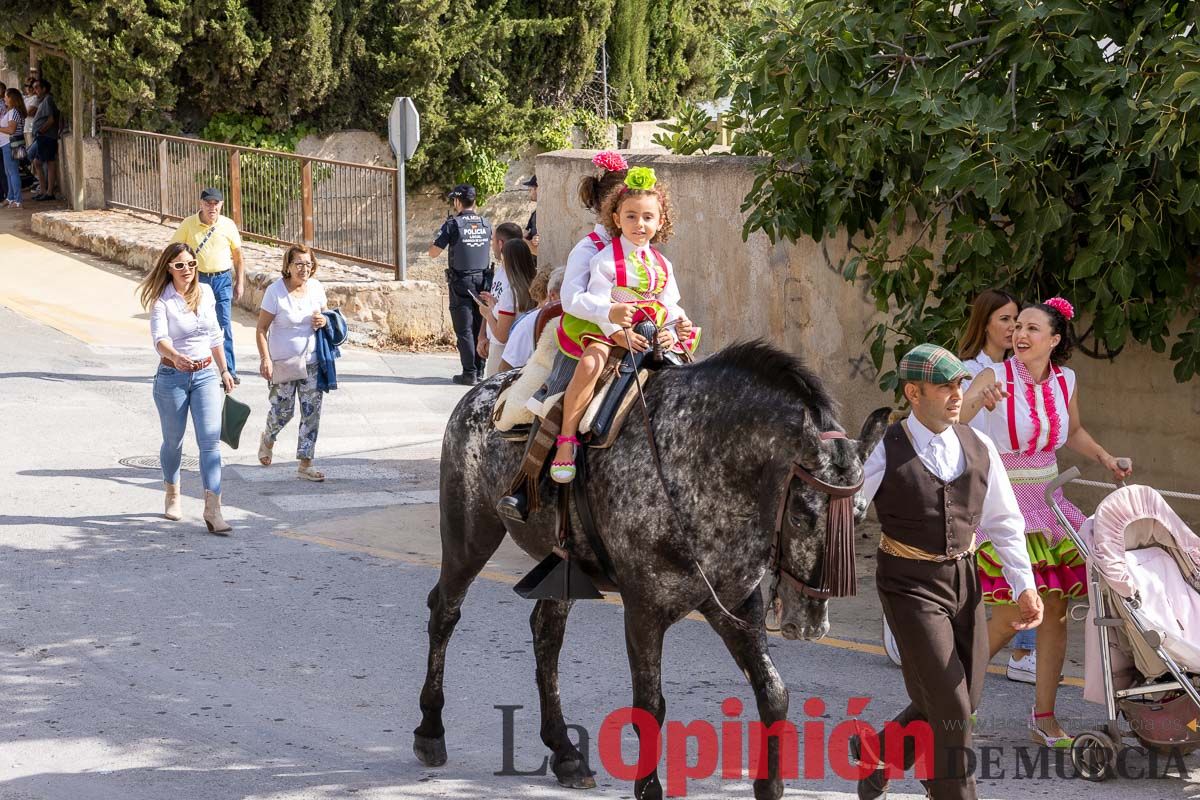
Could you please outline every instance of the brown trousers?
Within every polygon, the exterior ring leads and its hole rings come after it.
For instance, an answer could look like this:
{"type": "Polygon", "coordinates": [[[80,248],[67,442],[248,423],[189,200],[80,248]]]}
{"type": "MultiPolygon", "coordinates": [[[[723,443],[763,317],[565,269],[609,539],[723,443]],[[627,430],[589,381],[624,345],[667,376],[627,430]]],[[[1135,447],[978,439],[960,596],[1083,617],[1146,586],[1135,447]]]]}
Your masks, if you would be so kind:
{"type": "MultiPolygon", "coordinates": [[[[933,735],[932,779],[924,782],[933,800],[976,800],[975,776],[967,774],[967,751],[972,745],[970,715],[979,706],[989,653],[986,622],[975,559],[969,556],[956,561],[938,563],[901,558],[878,551],[876,581],[884,615],[894,635],[900,653],[905,684],[911,703],[893,721],[902,726],[915,721],[929,722],[933,735]]],[[[911,737],[904,737],[904,768],[911,769],[917,758],[911,737]]],[[[881,753],[888,753],[884,735],[880,733],[881,753]]]]}

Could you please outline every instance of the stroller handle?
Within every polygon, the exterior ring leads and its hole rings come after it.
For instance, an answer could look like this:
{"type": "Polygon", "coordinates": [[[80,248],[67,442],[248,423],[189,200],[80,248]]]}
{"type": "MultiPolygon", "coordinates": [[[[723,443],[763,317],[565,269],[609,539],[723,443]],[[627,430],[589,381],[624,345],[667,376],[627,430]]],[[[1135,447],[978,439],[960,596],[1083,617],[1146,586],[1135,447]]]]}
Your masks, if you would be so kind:
{"type": "Polygon", "coordinates": [[[1071,481],[1079,477],[1081,473],[1078,467],[1073,467],[1059,474],[1057,478],[1050,483],[1045,487],[1044,494],[1045,499],[1048,505],[1053,506],[1053,497],[1054,493],[1071,481]]]}

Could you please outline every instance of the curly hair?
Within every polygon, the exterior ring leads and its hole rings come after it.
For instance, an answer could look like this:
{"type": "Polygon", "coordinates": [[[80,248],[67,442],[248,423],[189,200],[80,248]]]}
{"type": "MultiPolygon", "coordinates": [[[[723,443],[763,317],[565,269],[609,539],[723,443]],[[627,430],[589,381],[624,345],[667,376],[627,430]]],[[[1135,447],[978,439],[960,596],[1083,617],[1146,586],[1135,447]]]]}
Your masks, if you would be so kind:
{"type": "Polygon", "coordinates": [[[606,195],[600,213],[600,221],[614,238],[621,236],[621,230],[614,218],[623,202],[631,197],[644,196],[655,196],[659,201],[661,223],[651,242],[655,244],[668,242],[673,233],[670,198],[667,189],[660,184],[653,189],[644,190],[623,188],[606,195]]]}
{"type": "Polygon", "coordinates": [[[1061,337],[1059,343],[1055,346],[1050,355],[1050,362],[1056,366],[1060,366],[1068,361],[1072,353],[1074,345],[1072,332],[1069,321],[1057,308],[1041,303],[1031,303],[1026,305],[1024,309],[1033,308],[1046,314],[1050,321],[1051,332],[1061,337]]]}

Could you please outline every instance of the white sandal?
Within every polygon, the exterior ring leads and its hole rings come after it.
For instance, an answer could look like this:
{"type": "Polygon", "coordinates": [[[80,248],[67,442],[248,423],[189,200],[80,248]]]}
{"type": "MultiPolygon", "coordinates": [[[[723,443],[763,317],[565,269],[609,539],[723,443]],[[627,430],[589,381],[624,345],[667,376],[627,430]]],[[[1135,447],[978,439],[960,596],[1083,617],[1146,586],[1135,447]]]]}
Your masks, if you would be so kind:
{"type": "Polygon", "coordinates": [[[323,482],[325,479],[325,475],[311,466],[299,466],[297,469],[297,475],[299,478],[315,482],[323,482]]]}
{"type": "Polygon", "coordinates": [[[261,436],[258,451],[258,455],[259,463],[263,466],[270,466],[272,462],[272,458],[273,442],[268,441],[267,434],[264,430],[261,436]]]}

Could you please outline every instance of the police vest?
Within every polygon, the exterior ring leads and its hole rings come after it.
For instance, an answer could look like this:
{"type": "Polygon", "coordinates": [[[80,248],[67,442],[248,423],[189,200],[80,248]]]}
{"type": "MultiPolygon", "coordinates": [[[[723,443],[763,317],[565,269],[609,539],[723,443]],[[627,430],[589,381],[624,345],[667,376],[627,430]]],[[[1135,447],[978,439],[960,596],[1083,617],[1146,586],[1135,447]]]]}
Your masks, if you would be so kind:
{"type": "Polygon", "coordinates": [[[490,260],[490,245],[492,234],[491,225],[475,211],[466,211],[454,217],[459,232],[457,239],[451,246],[449,252],[449,265],[454,271],[464,273],[480,272],[488,267],[490,260]]]}

